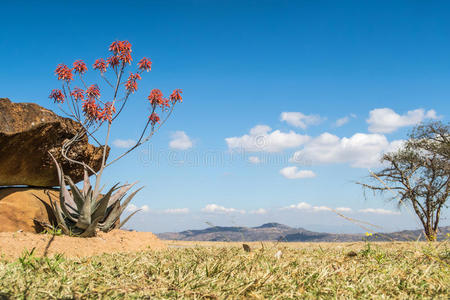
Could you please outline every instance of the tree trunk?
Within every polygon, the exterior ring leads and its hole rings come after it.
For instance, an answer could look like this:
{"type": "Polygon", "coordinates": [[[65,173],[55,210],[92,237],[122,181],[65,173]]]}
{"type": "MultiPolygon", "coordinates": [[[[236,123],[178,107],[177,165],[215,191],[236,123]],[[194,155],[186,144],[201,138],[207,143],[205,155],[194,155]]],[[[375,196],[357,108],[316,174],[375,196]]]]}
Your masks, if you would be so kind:
{"type": "Polygon", "coordinates": [[[432,226],[427,224],[424,229],[427,240],[431,242],[436,241],[437,237],[437,230],[434,230],[432,226]]]}

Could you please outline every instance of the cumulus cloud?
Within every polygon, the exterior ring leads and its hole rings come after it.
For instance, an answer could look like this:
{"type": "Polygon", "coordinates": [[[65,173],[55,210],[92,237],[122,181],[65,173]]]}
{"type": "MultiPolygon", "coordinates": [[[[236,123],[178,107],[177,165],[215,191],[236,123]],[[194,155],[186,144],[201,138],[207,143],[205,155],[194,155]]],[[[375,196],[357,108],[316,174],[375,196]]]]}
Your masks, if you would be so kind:
{"type": "Polygon", "coordinates": [[[254,156],[250,156],[248,159],[249,162],[253,164],[257,164],[261,163],[261,161],[259,157],[254,156]]]}
{"type": "Polygon", "coordinates": [[[350,120],[348,116],[344,116],[346,117],[341,118],[337,120],[336,119],[335,125],[336,127],[340,127],[349,122],[349,120],[350,120]]]}
{"type": "Polygon", "coordinates": [[[136,141],[132,139],[125,140],[119,139],[117,139],[112,142],[112,143],[115,147],[122,148],[130,148],[136,144],[136,141]]]}
{"type": "Polygon", "coordinates": [[[209,213],[239,213],[244,214],[245,212],[244,210],[240,210],[233,208],[228,208],[215,204],[209,204],[202,208],[203,213],[204,212],[209,213]]]}
{"type": "Polygon", "coordinates": [[[353,211],[351,208],[345,207],[338,207],[334,209],[339,212],[344,212],[349,213],[353,211]]]}
{"type": "Polygon", "coordinates": [[[261,215],[263,214],[267,214],[268,211],[266,209],[260,208],[259,209],[250,211],[249,213],[252,214],[257,214],[261,215]]]}
{"type": "Polygon", "coordinates": [[[313,171],[309,170],[299,170],[297,167],[293,166],[291,167],[286,167],[280,170],[280,174],[289,179],[295,179],[312,178],[316,176],[316,175],[313,171]]]}
{"type": "Polygon", "coordinates": [[[190,212],[191,211],[187,208],[169,208],[171,209],[166,209],[162,211],[163,213],[168,214],[186,214],[190,212]]]}
{"type": "Polygon", "coordinates": [[[140,209],[141,211],[145,212],[149,212],[150,210],[149,206],[147,205],[143,205],[140,207],[137,206],[131,203],[127,206],[126,211],[131,212],[133,212],[140,209]]]}
{"type": "Polygon", "coordinates": [[[323,117],[322,119],[319,115],[306,115],[300,112],[282,112],[280,116],[280,121],[284,121],[290,125],[304,129],[305,129],[310,125],[316,125],[323,121],[323,117]]]}
{"type": "Polygon", "coordinates": [[[326,206],[313,206],[305,202],[299,202],[301,203],[291,205],[286,207],[281,208],[281,210],[302,210],[315,212],[326,211],[331,211],[331,208],[330,208],[326,206]]]}
{"type": "Polygon", "coordinates": [[[183,131],[175,131],[175,132],[171,134],[171,140],[169,143],[170,148],[180,150],[186,150],[192,148],[193,144],[192,141],[188,135],[183,131]]]}
{"type": "Polygon", "coordinates": [[[336,121],[334,124],[335,127],[340,127],[344,125],[349,122],[351,118],[355,118],[358,117],[354,114],[352,113],[349,115],[344,117],[337,120],[336,121]]]}
{"type": "Polygon", "coordinates": [[[437,119],[439,118],[434,110],[430,110],[426,111],[423,109],[419,109],[408,111],[405,115],[400,115],[391,109],[389,108],[381,108],[370,111],[369,115],[369,119],[366,120],[369,125],[369,131],[375,133],[390,133],[395,131],[401,127],[416,125],[426,119],[437,119]]]}
{"type": "Polygon", "coordinates": [[[360,209],[359,212],[365,213],[369,213],[385,215],[398,215],[401,213],[399,212],[394,211],[378,208],[368,208],[366,209],[360,209]]]}
{"type": "Polygon", "coordinates": [[[339,163],[348,163],[353,167],[371,167],[379,165],[383,153],[394,151],[402,145],[403,141],[397,140],[389,142],[384,135],[376,134],[355,133],[351,138],[339,138],[338,136],[328,133],[323,133],[306,144],[302,150],[295,152],[291,160],[293,162],[298,162],[307,161],[314,164],[339,163]]]}
{"type": "Polygon", "coordinates": [[[279,130],[272,131],[270,127],[266,125],[257,125],[250,130],[250,133],[239,137],[234,137],[226,138],[225,140],[230,150],[243,150],[251,152],[279,152],[289,148],[297,147],[307,142],[310,138],[310,136],[298,134],[293,131],[286,132],[282,132],[279,130]]]}

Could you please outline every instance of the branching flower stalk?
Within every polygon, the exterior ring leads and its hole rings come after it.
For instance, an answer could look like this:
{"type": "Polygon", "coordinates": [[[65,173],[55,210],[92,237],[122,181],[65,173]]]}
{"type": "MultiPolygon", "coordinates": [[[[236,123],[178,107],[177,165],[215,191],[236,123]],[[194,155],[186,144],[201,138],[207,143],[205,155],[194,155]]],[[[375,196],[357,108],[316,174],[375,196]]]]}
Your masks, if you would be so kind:
{"type": "MultiPolygon", "coordinates": [[[[181,89],[175,89],[169,98],[165,98],[159,89],[152,89],[149,95],[150,111],[148,119],[136,144],[108,163],[108,147],[113,121],[117,119],[124,109],[128,99],[138,88],[137,82],[141,79],[141,73],[151,71],[152,62],[144,56],[138,63],[135,73],[131,72],[127,80],[122,82],[125,69],[132,64],[131,45],[128,41],[114,41],[108,49],[113,54],[105,60],[101,58],[96,60],[92,69],[99,71],[102,78],[108,86],[113,89],[113,96],[111,101],[105,102],[101,99],[100,87],[96,84],[88,84],[83,76],[88,69],[85,63],[81,60],[74,61],[72,69],[64,64],[59,64],[54,72],[62,83],[62,89],[54,89],[49,96],[67,116],[82,124],[81,128],[72,138],[65,141],[61,148],[61,156],[69,162],[83,167],[85,176],[84,190],[81,193],[71,179],[64,175],[62,168],[55,158],[50,154],[57,167],[61,188],[60,203],[52,203],[59,225],[64,232],[74,232],[81,236],[93,236],[97,227],[104,231],[110,231],[124,209],[119,202],[133,185],[115,186],[105,195],[101,195],[101,179],[105,168],[122,158],[147,141],[156,133],[171,115],[177,103],[182,102],[181,89]],[[71,158],[69,154],[71,148],[86,137],[93,139],[102,149],[101,164],[97,172],[88,163],[71,158]],[[96,134],[105,124],[107,125],[106,133],[103,146],[96,134]],[[70,86],[74,80],[74,74],[77,74],[84,88],[70,86]],[[115,76],[115,85],[107,77],[107,71],[112,69],[115,76]],[[92,190],[89,180],[89,174],[95,175],[95,185],[92,190]],[[71,195],[66,188],[66,180],[71,187],[71,195]],[[67,109],[63,108],[63,103],[67,103],[67,109]],[[116,107],[118,103],[120,107],[116,113],[116,107]],[[70,204],[76,202],[76,208],[70,204]],[[114,217],[109,217],[112,212],[114,217]]],[[[127,199],[122,205],[126,206],[131,199],[127,199]]]]}

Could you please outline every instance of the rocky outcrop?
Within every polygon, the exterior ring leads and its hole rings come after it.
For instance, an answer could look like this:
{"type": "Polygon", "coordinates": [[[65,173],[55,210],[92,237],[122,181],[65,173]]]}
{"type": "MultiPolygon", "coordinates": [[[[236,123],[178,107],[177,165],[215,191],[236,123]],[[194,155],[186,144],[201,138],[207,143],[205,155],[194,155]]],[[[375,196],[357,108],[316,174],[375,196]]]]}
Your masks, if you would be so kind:
{"type": "MultiPolygon", "coordinates": [[[[83,180],[83,169],[79,165],[71,163],[61,156],[61,147],[64,141],[70,139],[82,129],[82,125],[68,118],[60,117],[51,111],[33,103],[12,103],[8,98],[0,98],[0,186],[25,185],[47,187],[59,185],[56,168],[48,152],[52,153],[61,164],[66,175],[70,176],[75,183],[83,180]]],[[[71,159],[82,161],[90,166],[96,171],[100,168],[103,148],[90,145],[86,135],[81,140],[74,144],[68,154],[71,159]]]]}
{"type": "Polygon", "coordinates": [[[50,189],[13,188],[0,188],[0,232],[13,232],[21,230],[27,232],[41,232],[45,228],[37,221],[55,225],[56,221],[51,209],[50,199],[56,202],[59,198],[59,191],[50,189]]]}

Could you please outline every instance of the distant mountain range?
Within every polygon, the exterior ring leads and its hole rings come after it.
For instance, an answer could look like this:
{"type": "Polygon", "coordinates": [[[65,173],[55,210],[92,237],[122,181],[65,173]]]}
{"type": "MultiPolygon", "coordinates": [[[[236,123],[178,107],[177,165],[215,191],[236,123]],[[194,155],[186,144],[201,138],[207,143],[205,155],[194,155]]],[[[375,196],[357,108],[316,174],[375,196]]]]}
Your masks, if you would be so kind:
{"type": "MultiPolygon", "coordinates": [[[[315,232],[300,228],[295,228],[277,223],[267,223],[257,227],[221,227],[219,226],[211,227],[201,230],[189,230],[176,233],[165,233],[157,234],[160,239],[167,240],[206,241],[275,241],[298,242],[345,242],[360,241],[367,236],[363,234],[338,234],[315,232]]],[[[425,241],[422,230],[405,230],[403,231],[388,233],[375,233],[367,239],[375,241],[414,241],[418,239],[425,241]]],[[[438,236],[438,240],[442,240],[446,238],[446,234],[450,232],[450,226],[440,227],[438,236]]]]}

